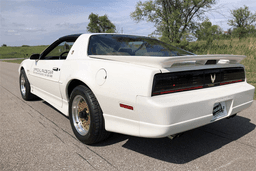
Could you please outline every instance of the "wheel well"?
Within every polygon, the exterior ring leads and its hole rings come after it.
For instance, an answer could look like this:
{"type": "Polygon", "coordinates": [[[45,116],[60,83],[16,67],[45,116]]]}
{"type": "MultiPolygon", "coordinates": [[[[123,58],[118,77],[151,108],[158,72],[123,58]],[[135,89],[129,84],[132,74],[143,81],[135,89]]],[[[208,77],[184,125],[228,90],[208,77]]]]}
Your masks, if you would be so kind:
{"type": "Polygon", "coordinates": [[[69,83],[67,90],[67,95],[69,100],[71,95],[71,94],[74,88],[80,85],[83,85],[89,88],[90,89],[85,83],[79,80],[75,80],[77,79],[73,80],[69,83]]]}

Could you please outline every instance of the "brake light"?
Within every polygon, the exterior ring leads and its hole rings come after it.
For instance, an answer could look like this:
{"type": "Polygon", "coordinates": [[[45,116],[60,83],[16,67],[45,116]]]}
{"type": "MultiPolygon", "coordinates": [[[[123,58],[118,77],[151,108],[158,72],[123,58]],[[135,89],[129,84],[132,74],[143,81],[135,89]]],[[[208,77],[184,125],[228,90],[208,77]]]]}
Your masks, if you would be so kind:
{"type": "Polygon", "coordinates": [[[242,82],[244,80],[236,80],[238,81],[233,81],[220,83],[220,85],[224,85],[238,82],[242,82]]]}
{"type": "Polygon", "coordinates": [[[178,92],[190,90],[200,89],[204,87],[203,86],[199,86],[197,87],[193,87],[181,89],[174,90],[166,91],[155,93],[152,94],[154,95],[166,94],[171,93],[178,92]]]}

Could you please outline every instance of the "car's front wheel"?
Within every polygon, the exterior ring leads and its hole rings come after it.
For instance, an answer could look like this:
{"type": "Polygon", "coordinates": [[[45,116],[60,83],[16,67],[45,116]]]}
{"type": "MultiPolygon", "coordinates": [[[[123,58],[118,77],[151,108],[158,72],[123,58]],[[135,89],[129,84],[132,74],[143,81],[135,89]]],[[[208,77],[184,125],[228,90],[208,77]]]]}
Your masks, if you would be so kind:
{"type": "Polygon", "coordinates": [[[77,138],[82,142],[86,144],[91,144],[96,143],[105,139],[109,136],[109,134],[105,129],[103,114],[101,109],[96,98],[90,89],[85,86],[81,85],[80,85],[73,90],[71,94],[69,105],[69,116],[72,129],[77,138]]]}

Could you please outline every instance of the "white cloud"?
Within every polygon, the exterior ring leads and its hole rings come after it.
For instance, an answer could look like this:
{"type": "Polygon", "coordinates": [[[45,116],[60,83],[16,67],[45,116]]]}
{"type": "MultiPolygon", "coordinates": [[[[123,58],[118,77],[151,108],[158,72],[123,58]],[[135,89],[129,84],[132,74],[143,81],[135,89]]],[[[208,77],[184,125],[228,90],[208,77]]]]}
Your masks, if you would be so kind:
{"type": "Polygon", "coordinates": [[[11,33],[15,33],[17,31],[13,30],[9,30],[6,32],[11,33]]]}
{"type": "Polygon", "coordinates": [[[92,12],[101,16],[106,14],[109,18],[116,26],[120,33],[122,28],[125,34],[138,34],[147,35],[153,32],[152,25],[144,22],[137,24],[130,18],[130,14],[135,8],[137,0],[123,1],[97,1],[96,4],[91,1],[86,5],[74,5],[68,2],[50,1],[44,2],[40,1],[40,5],[37,4],[37,1],[29,1],[25,0],[21,1],[7,1],[5,0],[2,12],[1,21],[1,32],[0,30],[1,37],[0,44],[20,45],[25,44],[48,44],[54,33],[54,39],[55,39],[66,34],[81,33],[81,32],[85,33],[88,22],[89,24],[88,16],[92,12]],[[105,2],[109,6],[102,6],[105,2]],[[17,41],[17,39],[22,40],[23,37],[23,42],[17,41]],[[8,30],[13,30],[13,33],[8,32],[8,30]]]}

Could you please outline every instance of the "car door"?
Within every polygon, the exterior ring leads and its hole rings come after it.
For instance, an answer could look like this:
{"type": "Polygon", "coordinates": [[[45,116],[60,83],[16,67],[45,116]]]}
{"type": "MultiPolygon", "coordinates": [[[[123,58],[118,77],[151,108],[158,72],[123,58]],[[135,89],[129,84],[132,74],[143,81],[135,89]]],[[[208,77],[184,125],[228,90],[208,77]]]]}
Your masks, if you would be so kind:
{"type": "Polygon", "coordinates": [[[35,60],[32,66],[31,71],[31,86],[32,92],[48,102],[54,106],[58,107],[62,107],[62,96],[60,90],[60,80],[59,82],[61,72],[61,68],[64,61],[69,52],[70,49],[74,42],[75,41],[64,40],[60,40],[54,43],[42,53],[39,60],[35,60]]]}

